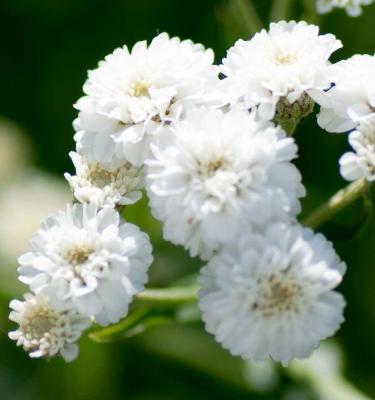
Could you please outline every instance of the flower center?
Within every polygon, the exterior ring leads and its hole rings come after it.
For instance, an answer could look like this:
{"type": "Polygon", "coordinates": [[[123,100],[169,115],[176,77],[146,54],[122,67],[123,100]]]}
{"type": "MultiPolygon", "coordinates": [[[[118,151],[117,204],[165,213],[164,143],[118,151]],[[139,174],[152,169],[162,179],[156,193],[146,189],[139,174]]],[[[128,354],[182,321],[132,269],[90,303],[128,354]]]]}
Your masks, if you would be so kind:
{"type": "Polygon", "coordinates": [[[65,260],[71,265],[75,266],[83,264],[88,261],[90,255],[94,252],[94,248],[91,246],[87,244],[88,245],[76,245],[70,248],[65,251],[64,256],[65,260]]]}
{"type": "Polygon", "coordinates": [[[128,94],[133,97],[146,97],[150,98],[150,95],[149,90],[151,86],[151,83],[147,80],[143,78],[141,78],[134,80],[130,85],[130,87],[128,93],[128,94]]]}
{"type": "Polygon", "coordinates": [[[118,170],[111,172],[104,169],[98,164],[95,164],[88,167],[87,176],[88,181],[94,186],[101,188],[105,188],[104,187],[109,185],[115,181],[117,176],[118,170]]]}
{"type": "Polygon", "coordinates": [[[274,61],[276,65],[281,66],[285,66],[294,64],[297,60],[297,59],[296,55],[288,51],[282,50],[276,50],[276,52],[274,56],[274,61]]]}
{"type": "Polygon", "coordinates": [[[29,311],[31,311],[21,326],[21,329],[29,336],[33,339],[37,339],[38,340],[44,337],[46,333],[50,332],[51,330],[56,324],[58,317],[55,313],[45,307],[38,307],[35,309],[29,311]]]}
{"type": "Polygon", "coordinates": [[[282,276],[277,276],[273,274],[267,279],[259,281],[260,285],[258,294],[259,296],[259,301],[252,303],[252,310],[257,310],[265,317],[271,317],[277,314],[293,311],[297,313],[299,309],[298,302],[302,294],[302,287],[291,277],[287,277],[285,271],[282,276]]]}
{"type": "Polygon", "coordinates": [[[206,177],[210,177],[214,176],[217,171],[226,169],[229,165],[228,161],[223,157],[219,157],[219,158],[209,161],[208,163],[204,163],[198,162],[198,173],[206,177]]]}

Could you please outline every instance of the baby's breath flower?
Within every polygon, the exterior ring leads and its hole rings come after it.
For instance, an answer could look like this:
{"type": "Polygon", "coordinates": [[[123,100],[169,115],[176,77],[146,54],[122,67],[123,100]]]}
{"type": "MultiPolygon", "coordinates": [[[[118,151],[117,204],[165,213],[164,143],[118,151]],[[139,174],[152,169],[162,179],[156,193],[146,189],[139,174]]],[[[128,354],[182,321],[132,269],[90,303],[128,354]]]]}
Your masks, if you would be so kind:
{"type": "Polygon", "coordinates": [[[25,301],[14,300],[9,304],[12,309],[10,315],[10,319],[19,325],[18,329],[9,333],[9,337],[13,340],[17,341],[17,345],[22,346],[25,351],[29,352],[30,356],[34,358],[43,357],[49,358],[60,354],[68,362],[76,358],[78,354],[78,347],[76,343],[83,331],[91,325],[90,319],[82,316],[73,310],[52,307],[47,297],[43,295],[39,295],[25,294],[25,301]]]}
{"type": "Polygon", "coordinates": [[[299,100],[305,94],[309,95],[312,90],[324,90],[329,88],[335,79],[335,72],[328,61],[331,54],[343,45],[332,34],[319,35],[319,26],[309,25],[305,22],[288,22],[282,21],[277,23],[271,23],[269,31],[263,30],[248,41],[238,40],[233,47],[229,49],[220,71],[227,77],[222,82],[222,87],[225,99],[234,104],[238,103],[247,108],[258,107],[261,118],[270,119],[274,117],[279,100],[292,104],[299,100]]]}
{"type": "Polygon", "coordinates": [[[226,113],[218,110],[201,108],[189,111],[185,120],[173,125],[173,135],[161,145],[154,145],[152,149],[154,157],[147,161],[147,187],[153,214],[164,223],[164,237],[174,243],[184,245],[194,257],[197,253],[204,258],[209,258],[214,250],[221,244],[229,242],[238,237],[244,229],[260,226],[274,218],[287,219],[295,216],[300,209],[299,198],[304,195],[304,190],[299,172],[290,161],[296,157],[297,147],[292,138],[287,138],[282,130],[271,123],[257,120],[247,112],[236,109],[226,113]]]}
{"type": "Polygon", "coordinates": [[[310,229],[305,229],[300,226],[274,223],[268,225],[263,233],[243,234],[216,255],[201,272],[200,280],[199,304],[207,331],[215,335],[216,340],[233,354],[256,361],[264,360],[269,356],[285,365],[293,358],[307,358],[318,345],[321,340],[334,334],[343,320],[344,298],[333,290],[341,281],[346,265],[340,261],[331,244],[320,234],[315,235],[310,229]]]}
{"type": "Polygon", "coordinates": [[[68,207],[66,212],[61,212],[46,219],[43,223],[40,230],[35,233],[31,241],[31,251],[19,257],[20,266],[19,271],[21,281],[30,285],[31,290],[36,293],[42,293],[55,298],[86,317],[94,316],[98,323],[104,325],[116,322],[127,315],[129,305],[134,295],[143,290],[148,278],[147,271],[152,261],[151,248],[148,236],[132,224],[121,221],[119,214],[113,209],[108,207],[98,211],[95,205],[77,204],[72,207],[68,207]]]}
{"type": "Polygon", "coordinates": [[[103,164],[109,161],[123,162],[126,160],[137,166],[141,165],[148,154],[151,135],[155,134],[161,125],[175,121],[193,104],[201,104],[209,100],[208,93],[218,81],[217,68],[212,64],[214,58],[213,51],[188,40],[182,41],[176,37],[170,38],[165,32],[153,39],[149,45],[144,41],[136,43],[130,52],[126,46],[117,49],[100,62],[98,68],[89,72],[89,77],[84,86],[85,96],[80,99],[75,106],[79,111],[79,116],[75,122],[77,151],[94,161],[99,161],[103,164]]]}
{"type": "Polygon", "coordinates": [[[123,165],[117,168],[111,168],[107,165],[105,169],[99,162],[93,162],[74,152],[69,153],[76,168],[76,175],[72,176],[66,172],[65,177],[69,183],[73,192],[75,198],[82,203],[92,203],[99,207],[108,206],[114,207],[118,205],[126,205],[133,204],[141,198],[141,190],[143,187],[143,173],[141,167],[135,167],[127,162],[123,165]]]}

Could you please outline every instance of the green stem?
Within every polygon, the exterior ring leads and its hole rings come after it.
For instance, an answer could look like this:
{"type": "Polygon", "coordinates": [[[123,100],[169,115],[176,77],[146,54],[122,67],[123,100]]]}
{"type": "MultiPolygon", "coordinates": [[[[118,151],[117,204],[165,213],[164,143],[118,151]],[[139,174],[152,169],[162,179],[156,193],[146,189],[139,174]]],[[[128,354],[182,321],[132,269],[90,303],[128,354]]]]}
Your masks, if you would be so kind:
{"type": "Polygon", "coordinates": [[[96,342],[102,343],[106,343],[110,342],[139,333],[152,326],[168,323],[175,320],[175,307],[182,305],[197,302],[197,297],[198,287],[194,285],[188,286],[170,288],[156,289],[148,289],[140,293],[135,296],[135,303],[137,306],[127,317],[116,324],[94,331],[89,334],[90,339],[96,342]]]}
{"type": "Polygon", "coordinates": [[[367,396],[345,379],[342,375],[342,371],[338,370],[339,371],[334,370],[335,366],[331,363],[328,365],[322,364],[322,360],[318,361],[315,357],[315,362],[311,361],[314,359],[314,354],[311,359],[292,362],[286,371],[293,379],[308,381],[319,399],[340,400],[371,400],[371,398],[367,396]]]}
{"type": "Polygon", "coordinates": [[[293,5],[294,1],[295,0],[273,0],[273,1],[270,13],[270,21],[274,22],[272,21],[288,20],[290,16],[290,11],[293,5]]]}
{"type": "Polygon", "coordinates": [[[194,285],[190,286],[178,287],[155,289],[148,289],[136,295],[136,300],[143,304],[148,304],[152,306],[165,306],[172,307],[177,305],[196,302],[197,298],[198,287],[194,285]]]}
{"type": "Polygon", "coordinates": [[[231,4],[232,8],[237,16],[237,18],[241,21],[245,31],[253,35],[258,32],[263,28],[263,25],[254,6],[250,0],[232,0],[231,4]]]}
{"type": "Polygon", "coordinates": [[[323,204],[316,210],[302,221],[303,224],[312,228],[317,228],[332,218],[337,214],[343,209],[352,203],[358,198],[366,193],[366,192],[370,187],[371,184],[365,179],[360,179],[353,182],[343,189],[340,190],[330,198],[327,202],[323,204]]]}
{"type": "Polygon", "coordinates": [[[147,307],[141,307],[135,310],[124,319],[118,323],[92,332],[88,335],[90,339],[96,342],[102,343],[106,343],[121,338],[124,334],[126,332],[137,326],[139,324],[153,312],[147,307]]]}

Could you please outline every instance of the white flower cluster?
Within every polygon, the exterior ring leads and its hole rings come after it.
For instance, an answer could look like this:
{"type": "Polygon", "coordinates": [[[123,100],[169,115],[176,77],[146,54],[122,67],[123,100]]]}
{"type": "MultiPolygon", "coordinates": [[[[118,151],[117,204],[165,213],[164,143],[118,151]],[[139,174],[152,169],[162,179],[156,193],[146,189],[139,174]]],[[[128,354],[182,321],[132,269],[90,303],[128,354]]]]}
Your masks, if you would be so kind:
{"type": "MultiPolygon", "coordinates": [[[[145,184],[153,215],[163,223],[164,238],[187,249],[191,256],[199,256],[209,263],[201,270],[199,302],[206,328],[231,353],[247,359],[262,360],[270,356],[286,365],[292,358],[306,358],[323,339],[334,334],[343,320],[344,299],[333,290],[339,285],[345,270],[329,241],[297,223],[301,197],[305,195],[300,173],[292,161],[297,157],[297,144],[277,123],[282,118],[300,120],[314,104],[313,99],[328,103],[331,117],[340,105],[339,117],[353,120],[352,103],[341,96],[348,83],[341,77],[343,68],[329,63],[329,56],[342,45],[333,35],[319,35],[318,27],[302,22],[286,22],[282,21],[261,32],[248,41],[238,40],[220,66],[213,65],[213,52],[200,45],[159,34],[149,45],[139,41],[130,52],[126,47],[116,50],[90,72],[84,87],[85,96],[77,102],[78,118],[74,121],[76,149],[71,155],[76,171],[75,175],[65,174],[77,203],[46,219],[31,240],[30,251],[19,258],[20,280],[29,286],[33,295],[27,295],[24,302],[13,302],[11,318],[19,324],[19,329],[10,335],[34,357],[61,354],[67,361],[75,357],[77,349],[74,343],[92,320],[104,326],[125,317],[134,295],[143,290],[148,278],[147,271],[152,261],[151,246],[147,235],[121,218],[120,209],[137,201],[145,184]]],[[[373,161],[362,154],[360,165],[373,161]]],[[[369,98],[367,110],[371,110],[371,88],[367,87],[369,98]]],[[[354,107],[361,120],[366,117],[354,107]]],[[[360,142],[371,140],[365,134],[360,142]]],[[[321,111],[320,122],[327,120],[321,111]]]]}
{"type": "Polygon", "coordinates": [[[362,6],[372,4],[374,0],[317,0],[317,9],[318,13],[323,14],[331,12],[334,8],[338,8],[345,9],[348,15],[352,17],[356,17],[362,15],[362,6]]]}

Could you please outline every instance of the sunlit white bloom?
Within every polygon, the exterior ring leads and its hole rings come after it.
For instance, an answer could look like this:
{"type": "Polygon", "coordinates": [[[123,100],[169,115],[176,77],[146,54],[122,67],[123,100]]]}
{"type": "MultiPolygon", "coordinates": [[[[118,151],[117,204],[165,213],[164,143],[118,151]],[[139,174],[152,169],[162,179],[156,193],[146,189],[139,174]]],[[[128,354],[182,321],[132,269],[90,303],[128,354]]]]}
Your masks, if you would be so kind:
{"type": "Polygon", "coordinates": [[[134,294],[143,290],[148,278],[147,271],[152,261],[151,248],[148,236],[132,224],[122,222],[118,213],[113,208],[104,208],[98,212],[94,205],[76,204],[65,212],[61,212],[48,218],[43,222],[40,230],[35,233],[31,241],[31,251],[19,258],[20,281],[30,285],[31,290],[36,293],[42,293],[52,296],[86,316],[94,316],[98,323],[103,325],[116,322],[127,314],[129,305],[134,294]]]}
{"type": "Polygon", "coordinates": [[[142,195],[140,190],[143,188],[143,173],[140,167],[134,167],[128,162],[118,168],[104,168],[99,162],[92,162],[75,152],[71,152],[70,155],[76,169],[76,175],[72,176],[66,172],[65,177],[69,183],[73,192],[75,198],[82,203],[92,203],[100,207],[106,206],[127,205],[132,204],[139,200],[142,195]]]}
{"type": "Polygon", "coordinates": [[[43,357],[49,358],[60,354],[67,362],[74,360],[78,354],[78,347],[76,343],[83,331],[91,325],[90,319],[83,317],[74,310],[53,308],[45,295],[40,295],[35,296],[31,294],[25,294],[25,301],[14,300],[10,303],[11,311],[9,318],[19,325],[18,329],[9,333],[10,338],[17,341],[17,345],[22,346],[25,351],[29,352],[30,356],[34,358],[43,357]]]}
{"type": "Polygon", "coordinates": [[[320,340],[333,335],[343,321],[343,310],[345,303],[342,295],[332,290],[341,282],[346,265],[340,261],[331,244],[320,234],[315,235],[311,230],[300,226],[276,223],[268,225],[263,234],[244,234],[214,257],[202,270],[200,278],[199,306],[202,312],[207,331],[215,335],[216,340],[233,354],[256,361],[264,360],[269,356],[285,365],[293,358],[307,358],[319,344],[320,340]]]}
{"type": "Polygon", "coordinates": [[[345,9],[349,16],[356,17],[362,14],[362,6],[372,4],[374,0],[317,0],[317,12],[323,14],[331,12],[334,8],[338,8],[345,9]]]}
{"type": "Polygon", "coordinates": [[[346,152],[339,160],[341,174],[347,181],[353,181],[361,178],[365,178],[369,181],[375,181],[375,117],[361,123],[357,130],[354,131],[349,134],[349,142],[355,152],[346,152]]]}
{"type": "Polygon", "coordinates": [[[152,150],[154,158],[147,160],[146,184],[154,216],[162,221],[165,239],[185,246],[193,256],[198,255],[206,259],[221,244],[232,240],[245,228],[261,225],[274,218],[289,218],[299,211],[299,199],[304,193],[299,172],[290,161],[296,157],[297,147],[292,138],[287,138],[282,130],[271,123],[257,120],[247,112],[236,110],[226,113],[219,110],[201,108],[189,111],[185,120],[181,121],[173,127],[173,135],[161,145],[153,145],[152,150]]]}
{"type": "Polygon", "coordinates": [[[251,108],[257,106],[261,117],[267,119],[273,119],[278,100],[285,99],[290,103],[294,103],[305,94],[309,95],[311,90],[327,90],[335,79],[335,72],[328,60],[331,54],[343,45],[332,34],[319,35],[319,26],[309,25],[305,22],[288,22],[282,21],[277,23],[271,23],[269,31],[263,30],[248,41],[239,40],[229,50],[220,70],[227,78],[222,81],[223,89],[227,99],[232,103],[241,103],[244,107],[251,108]]]}
{"type": "Polygon", "coordinates": [[[319,95],[315,96],[315,100],[321,105],[321,110],[318,116],[318,122],[320,126],[330,132],[343,132],[348,131],[356,127],[361,121],[375,116],[375,80],[374,76],[375,64],[375,56],[365,55],[356,55],[348,59],[341,61],[335,64],[338,70],[337,79],[335,85],[328,91],[319,95]]]}
{"type": "Polygon", "coordinates": [[[217,82],[217,67],[213,66],[214,55],[212,49],[205,50],[202,45],[193,43],[189,40],[181,41],[177,38],[169,38],[165,32],[153,39],[148,47],[145,41],[136,43],[130,53],[126,46],[117,49],[100,63],[98,68],[89,72],[89,76],[84,86],[85,96],[80,99],[75,106],[79,111],[79,116],[75,123],[77,147],[78,151],[96,161],[104,162],[110,160],[122,162],[126,160],[137,166],[141,165],[149,150],[150,134],[154,134],[162,124],[173,122],[180,117],[188,107],[194,104],[201,104],[209,100],[208,93],[217,82]]]}

